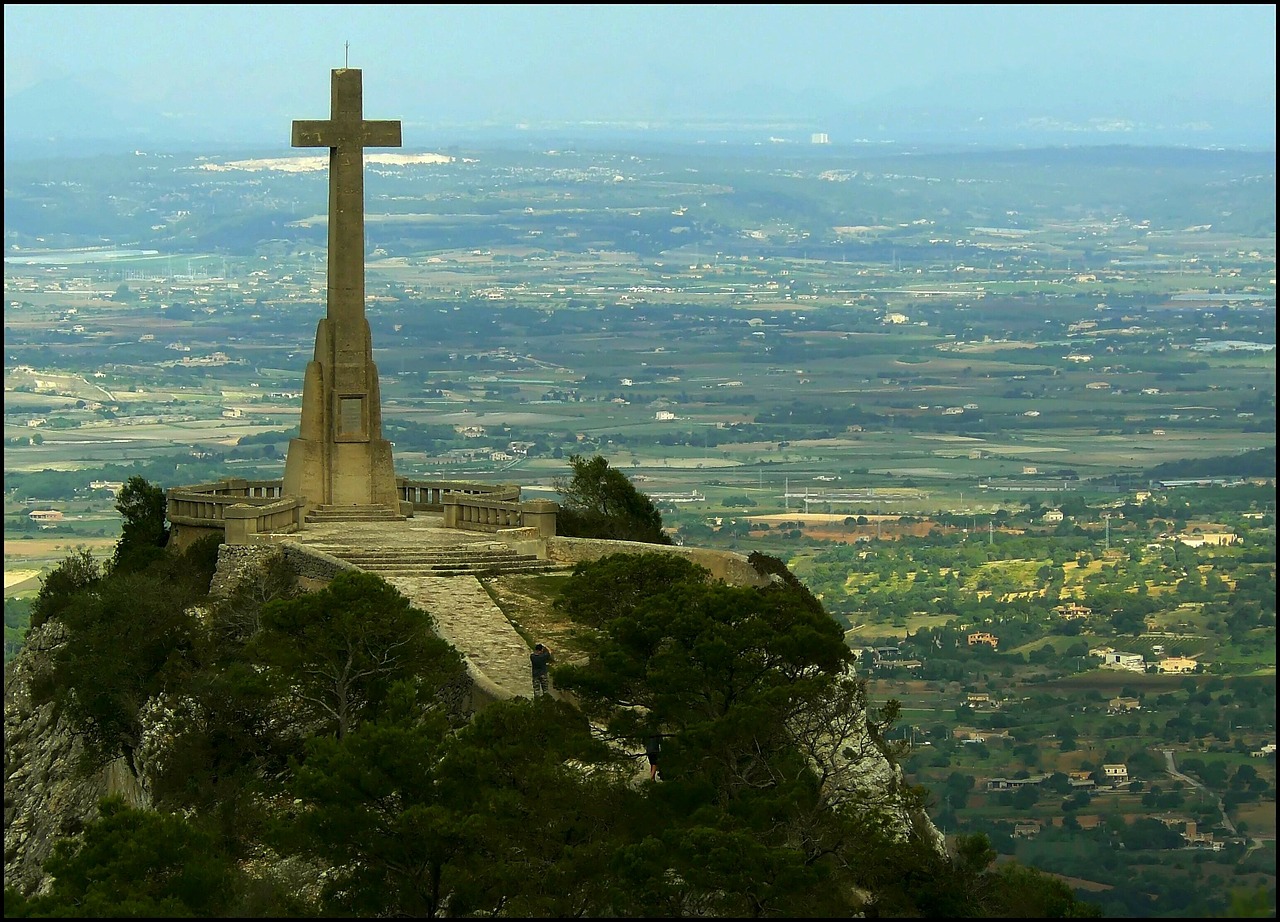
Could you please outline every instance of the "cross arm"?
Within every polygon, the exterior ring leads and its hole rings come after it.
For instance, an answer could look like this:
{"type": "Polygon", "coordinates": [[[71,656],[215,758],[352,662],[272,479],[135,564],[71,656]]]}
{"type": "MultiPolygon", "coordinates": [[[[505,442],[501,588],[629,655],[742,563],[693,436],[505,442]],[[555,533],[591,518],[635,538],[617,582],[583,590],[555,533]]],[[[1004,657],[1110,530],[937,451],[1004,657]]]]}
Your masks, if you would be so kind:
{"type": "MultiPolygon", "coordinates": [[[[295,120],[292,125],[292,147],[337,147],[351,139],[351,124],[336,123],[332,120],[295,120]]],[[[360,147],[398,147],[402,145],[401,123],[395,120],[367,120],[358,123],[357,140],[360,147]]]]}
{"type": "Polygon", "coordinates": [[[292,147],[331,147],[337,145],[337,134],[333,122],[328,120],[295,120],[292,124],[292,147]]]}
{"type": "Polygon", "coordinates": [[[397,120],[367,120],[362,122],[362,144],[366,147],[399,147],[402,143],[401,122],[397,120]]]}

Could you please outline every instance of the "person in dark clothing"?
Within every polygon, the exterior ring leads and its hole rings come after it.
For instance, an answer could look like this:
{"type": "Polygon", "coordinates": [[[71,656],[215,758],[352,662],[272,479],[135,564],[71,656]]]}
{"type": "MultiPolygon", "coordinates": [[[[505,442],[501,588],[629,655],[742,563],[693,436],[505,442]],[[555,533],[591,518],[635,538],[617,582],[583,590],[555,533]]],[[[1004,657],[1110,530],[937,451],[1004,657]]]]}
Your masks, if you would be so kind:
{"type": "Polygon", "coordinates": [[[537,643],[530,657],[534,698],[550,694],[549,664],[554,660],[552,652],[544,643],[537,643]]]}
{"type": "Polygon", "coordinates": [[[655,781],[658,770],[658,762],[661,746],[662,734],[658,733],[653,733],[646,740],[645,754],[647,758],[650,769],[650,779],[655,781]]]}

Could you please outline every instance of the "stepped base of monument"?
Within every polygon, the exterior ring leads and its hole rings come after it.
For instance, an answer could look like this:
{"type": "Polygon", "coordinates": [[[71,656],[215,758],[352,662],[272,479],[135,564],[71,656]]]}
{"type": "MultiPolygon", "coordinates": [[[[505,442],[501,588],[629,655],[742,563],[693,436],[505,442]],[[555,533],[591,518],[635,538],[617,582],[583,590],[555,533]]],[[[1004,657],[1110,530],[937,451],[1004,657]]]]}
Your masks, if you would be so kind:
{"type": "Polygon", "coordinates": [[[312,543],[310,546],[385,578],[442,576],[520,574],[539,573],[565,569],[559,565],[508,549],[470,547],[432,548],[392,548],[370,549],[335,543],[312,543]]]}
{"type": "Polygon", "coordinates": [[[399,508],[386,504],[361,504],[359,505],[318,505],[307,512],[304,521],[309,524],[319,524],[333,522],[396,522],[405,521],[406,517],[400,513],[399,508]]]}

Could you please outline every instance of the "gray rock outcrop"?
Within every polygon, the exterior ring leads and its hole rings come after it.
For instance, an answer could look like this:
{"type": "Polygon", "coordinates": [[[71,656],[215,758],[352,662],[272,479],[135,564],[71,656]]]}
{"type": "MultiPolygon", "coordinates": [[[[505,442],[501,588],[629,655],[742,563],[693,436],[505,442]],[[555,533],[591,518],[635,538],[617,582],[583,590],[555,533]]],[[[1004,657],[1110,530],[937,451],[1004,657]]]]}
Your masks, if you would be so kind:
{"type": "Polygon", "coordinates": [[[4,800],[5,884],[31,896],[48,884],[42,868],[58,839],[75,835],[98,814],[98,803],[104,796],[118,794],[133,806],[147,806],[146,795],[122,758],[100,768],[86,769],[83,762],[84,747],[62,719],[55,715],[53,704],[39,704],[32,697],[32,679],[47,665],[50,654],[61,641],[61,628],[55,621],[30,631],[20,654],[6,666],[4,678],[4,709],[5,757],[4,800]]]}

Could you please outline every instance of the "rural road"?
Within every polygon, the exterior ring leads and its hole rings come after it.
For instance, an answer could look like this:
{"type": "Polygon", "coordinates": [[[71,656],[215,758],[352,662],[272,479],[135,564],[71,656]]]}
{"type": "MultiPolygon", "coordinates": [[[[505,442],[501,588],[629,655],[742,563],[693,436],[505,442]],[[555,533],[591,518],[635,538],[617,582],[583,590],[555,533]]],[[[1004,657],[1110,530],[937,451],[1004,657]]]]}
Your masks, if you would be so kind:
{"type": "Polygon", "coordinates": [[[1199,781],[1178,771],[1175,764],[1174,751],[1167,749],[1163,751],[1167,766],[1167,772],[1171,775],[1204,792],[1214,799],[1222,816],[1224,826],[1233,837],[1239,835],[1227,812],[1221,799],[1217,795],[1210,791],[1199,781]]]}

